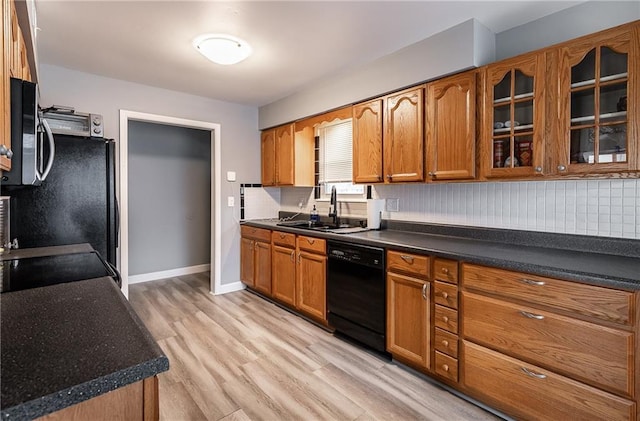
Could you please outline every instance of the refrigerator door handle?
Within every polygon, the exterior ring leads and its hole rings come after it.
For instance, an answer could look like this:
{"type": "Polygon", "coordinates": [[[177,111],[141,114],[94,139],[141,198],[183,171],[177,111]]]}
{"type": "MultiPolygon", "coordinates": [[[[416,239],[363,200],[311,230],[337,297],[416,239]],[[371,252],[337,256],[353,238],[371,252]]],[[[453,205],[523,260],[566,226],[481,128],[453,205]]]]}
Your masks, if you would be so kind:
{"type": "Polygon", "coordinates": [[[49,151],[49,158],[46,166],[42,174],[39,174],[38,177],[40,181],[44,181],[47,177],[52,167],[55,156],[55,145],[54,138],[48,123],[45,119],[41,119],[41,123],[45,131],[45,133],[48,139],[50,153],[49,151]]]}
{"type": "Polygon", "coordinates": [[[120,220],[120,214],[119,205],[117,197],[115,199],[115,242],[116,246],[119,246],[119,240],[120,220]]]}

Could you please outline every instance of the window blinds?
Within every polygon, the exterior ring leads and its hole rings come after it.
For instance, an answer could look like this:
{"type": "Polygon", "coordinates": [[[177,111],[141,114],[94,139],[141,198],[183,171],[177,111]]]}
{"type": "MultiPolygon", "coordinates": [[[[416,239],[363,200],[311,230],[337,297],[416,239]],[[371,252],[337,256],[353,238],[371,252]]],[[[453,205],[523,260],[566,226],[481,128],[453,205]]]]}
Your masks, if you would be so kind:
{"type": "Polygon", "coordinates": [[[340,122],[324,126],[319,128],[319,132],[320,142],[319,147],[320,151],[319,182],[324,183],[352,182],[352,120],[344,120],[340,122]]]}

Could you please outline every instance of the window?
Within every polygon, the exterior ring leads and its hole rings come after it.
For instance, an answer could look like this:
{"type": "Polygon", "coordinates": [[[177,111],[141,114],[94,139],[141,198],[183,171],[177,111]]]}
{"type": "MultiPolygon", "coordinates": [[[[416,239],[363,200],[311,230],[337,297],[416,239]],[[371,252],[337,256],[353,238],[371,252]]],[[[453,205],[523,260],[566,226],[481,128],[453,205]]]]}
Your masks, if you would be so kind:
{"type": "Polygon", "coordinates": [[[321,188],[320,198],[328,198],[331,192],[332,187],[335,186],[338,194],[347,195],[347,198],[363,198],[364,192],[364,185],[354,185],[352,182],[352,121],[349,119],[322,125],[318,128],[319,144],[319,150],[318,181],[321,188]]]}

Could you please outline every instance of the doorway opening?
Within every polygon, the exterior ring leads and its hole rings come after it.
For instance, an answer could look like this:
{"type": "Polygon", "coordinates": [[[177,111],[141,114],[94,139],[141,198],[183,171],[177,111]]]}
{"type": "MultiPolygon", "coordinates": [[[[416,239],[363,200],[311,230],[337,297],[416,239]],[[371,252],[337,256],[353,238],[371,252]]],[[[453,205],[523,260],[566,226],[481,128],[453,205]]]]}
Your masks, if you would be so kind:
{"type": "MultiPolygon", "coordinates": [[[[130,122],[155,123],[162,125],[201,130],[209,132],[210,148],[210,213],[209,217],[210,227],[209,246],[210,290],[215,294],[221,290],[221,266],[220,262],[221,238],[220,226],[221,217],[220,200],[221,184],[220,169],[220,124],[165,116],[124,110],[120,110],[120,140],[118,144],[119,170],[117,180],[120,211],[120,228],[119,265],[122,278],[122,291],[128,298],[128,291],[130,272],[130,234],[131,222],[129,188],[130,175],[138,170],[130,171],[129,164],[129,144],[130,122]]],[[[166,201],[174,200],[175,196],[171,191],[166,191],[166,201]]],[[[180,274],[170,275],[171,271],[167,271],[168,276],[175,276],[180,274]]],[[[164,151],[154,151],[161,155],[164,151]]],[[[171,150],[164,153],[170,154],[171,150]]]]}

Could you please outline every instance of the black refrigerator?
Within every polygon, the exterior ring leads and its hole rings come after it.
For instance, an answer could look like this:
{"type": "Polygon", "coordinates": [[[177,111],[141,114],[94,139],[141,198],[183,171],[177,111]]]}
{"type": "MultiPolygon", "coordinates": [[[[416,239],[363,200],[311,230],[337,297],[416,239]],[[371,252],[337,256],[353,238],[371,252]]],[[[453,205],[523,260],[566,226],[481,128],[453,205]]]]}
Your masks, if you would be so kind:
{"type": "Polygon", "coordinates": [[[54,134],[55,156],[49,176],[38,186],[16,186],[2,185],[1,190],[3,196],[10,196],[10,229],[11,239],[17,238],[19,248],[39,247],[85,243],[89,243],[101,256],[115,267],[118,229],[118,209],[115,192],[115,141],[101,138],[82,137],[54,134]]]}

